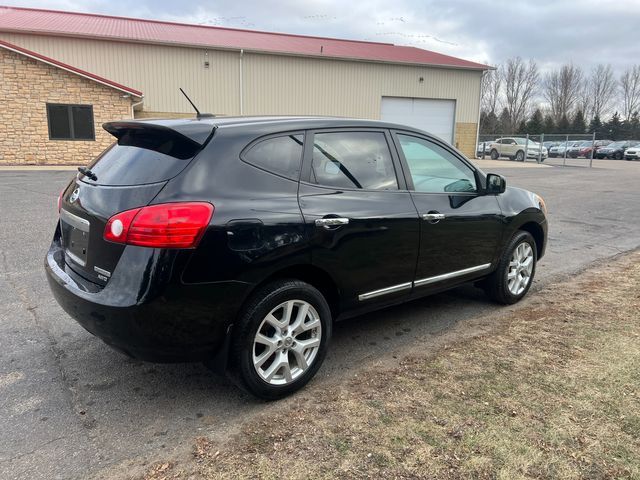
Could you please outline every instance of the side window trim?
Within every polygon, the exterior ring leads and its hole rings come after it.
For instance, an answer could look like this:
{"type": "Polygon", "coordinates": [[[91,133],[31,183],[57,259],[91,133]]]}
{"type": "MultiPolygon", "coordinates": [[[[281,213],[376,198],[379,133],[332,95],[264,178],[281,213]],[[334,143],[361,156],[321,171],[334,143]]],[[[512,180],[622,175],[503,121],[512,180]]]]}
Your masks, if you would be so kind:
{"type": "Polygon", "coordinates": [[[438,145],[460,161],[472,171],[476,182],[476,192],[463,192],[455,193],[455,195],[466,195],[475,196],[481,194],[483,190],[480,176],[477,168],[467,159],[454,150],[446,143],[438,139],[422,135],[416,132],[393,129],[391,133],[395,148],[400,161],[407,188],[412,194],[431,195],[450,195],[453,193],[442,193],[416,192],[411,174],[399,140],[398,135],[403,135],[412,136],[425,141],[438,145]]]}
{"type": "Polygon", "coordinates": [[[378,190],[351,188],[340,188],[341,190],[360,191],[385,192],[395,193],[408,190],[405,176],[393,137],[388,129],[382,128],[360,127],[335,127],[331,128],[323,128],[306,130],[305,135],[302,171],[300,181],[309,185],[321,188],[332,189],[336,190],[336,187],[316,184],[311,181],[311,170],[313,159],[313,151],[315,134],[331,133],[358,132],[370,132],[383,133],[385,137],[391,158],[398,186],[398,190],[378,190]]]}
{"type": "Polygon", "coordinates": [[[268,134],[256,138],[246,145],[241,151],[239,155],[240,160],[244,163],[267,173],[289,180],[299,182],[304,168],[304,157],[308,138],[307,136],[307,132],[303,130],[296,130],[292,131],[286,131],[268,134]],[[294,178],[281,173],[272,171],[254,163],[246,159],[246,154],[258,144],[273,138],[285,137],[287,136],[300,136],[303,138],[302,153],[300,161],[300,165],[298,178],[294,178]]]}

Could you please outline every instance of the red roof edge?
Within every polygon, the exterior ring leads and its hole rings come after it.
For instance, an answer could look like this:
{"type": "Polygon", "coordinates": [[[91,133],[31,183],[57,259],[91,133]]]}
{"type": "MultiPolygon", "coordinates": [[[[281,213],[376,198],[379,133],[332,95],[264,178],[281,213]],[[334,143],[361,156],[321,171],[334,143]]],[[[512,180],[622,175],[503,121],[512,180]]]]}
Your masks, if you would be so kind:
{"type": "Polygon", "coordinates": [[[5,49],[34,59],[78,75],[88,79],[131,95],[142,99],[144,95],[142,92],[97,75],[80,69],[27,49],[18,46],[2,40],[0,40],[0,47],[5,49]]]}

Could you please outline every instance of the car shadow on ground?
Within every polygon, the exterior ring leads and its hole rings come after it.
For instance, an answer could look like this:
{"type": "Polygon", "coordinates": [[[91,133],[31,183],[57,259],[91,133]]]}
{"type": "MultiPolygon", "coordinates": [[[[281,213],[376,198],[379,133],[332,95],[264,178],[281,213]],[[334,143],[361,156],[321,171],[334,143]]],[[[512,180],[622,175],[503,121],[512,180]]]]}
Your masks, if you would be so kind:
{"type": "MultiPolygon", "coordinates": [[[[227,421],[235,414],[243,414],[265,403],[241,391],[226,376],[214,373],[200,363],[168,364],[153,364],[132,359],[112,350],[96,338],[84,334],[65,347],[65,358],[74,358],[73,364],[64,365],[68,372],[68,378],[78,393],[79,404],[87,406],[86,414],[93,410],[101,410],[95,414],[100,421],[113,425],[129,416],[121,414],[124,407],[144,405],[145,409],[137,414],[137,421],[157,422],[158,415],[166,417],[169,424],[173,418],[192,422],[211,415],[218,416],[220,411],[228,411],[227,421]]],[[[393,355],[406,346],[446,332],[459,323],[497,308],[486,299],[481,291],[471,286],[464,286],[446,293],[439,294],[350,319],[335,325],[329,353],[324,365],[314,383],[336,382],[386,355],[393,355]]]]}

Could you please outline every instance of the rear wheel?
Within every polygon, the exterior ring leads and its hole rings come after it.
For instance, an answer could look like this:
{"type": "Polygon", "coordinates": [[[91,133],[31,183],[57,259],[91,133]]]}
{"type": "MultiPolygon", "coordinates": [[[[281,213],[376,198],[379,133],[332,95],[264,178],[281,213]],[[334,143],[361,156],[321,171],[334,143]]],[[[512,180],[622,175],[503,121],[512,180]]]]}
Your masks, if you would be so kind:
{"type": "Polygon", "coordinates": [[[490,155],[492,160],[497,160],[499,158],[499,154],[497,150],[496,149],[492,149],[490,155]]]}
{"type": "Polygon", "coordinates": [[[304,386],[317,372],[325,358],[331,334],[331,313],[326,301],[321,293],[311,285],[297,280],[280,280],[267,285],[254,294],[243,310],[233,336],[230,355],[230,373],[239,384],[251,393],[266,400],[274,400],[290,394],[304,386]]]}
{"type": "Polygon", "coordinates": [[[497,269],[485,281],[485,289],[489,297],[496,302],[504,304],[512,304],[517,302],[525,296],[531,286],[535,273],[537,257],[536,243],[530,233],[518,230],[510,240],[499,261],[497,269]]]}
{"type": "Polygon", "coordinates": [[[516,153],[515,160],[519,162],[523,162],[524,160],[524,152],[521,150],[520,150],[516,153]]]}
{"type": "Polygon", "coordinates": [[[623,156],[622,152],[616,152],[613,157],[617,160],[621,160],[623,156]]]}

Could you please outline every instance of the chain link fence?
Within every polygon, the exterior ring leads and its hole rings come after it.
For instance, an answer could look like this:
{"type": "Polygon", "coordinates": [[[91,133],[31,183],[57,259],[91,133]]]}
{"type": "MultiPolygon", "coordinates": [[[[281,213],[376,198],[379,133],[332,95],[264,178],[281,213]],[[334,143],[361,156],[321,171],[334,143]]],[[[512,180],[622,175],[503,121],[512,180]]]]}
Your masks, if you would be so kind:
{"type": "Polygon", "coordinates": [[[534,160],[538,163],[542,163],[548,158],[563,159],[562,165],[565,166],[568,158],[576,159],[581,158],[588,160],[588,166],[592,167],[594,158],[597,154],[598,149],[609,144],[610,140],[597,140],[595,134],[541,134],[537,135],[523,134],[505,134],[501,135],[489,134],[480,134],[476,151],[477,158],[491,158],[495,160],[502,158],[518,161],[534,160]]]}

